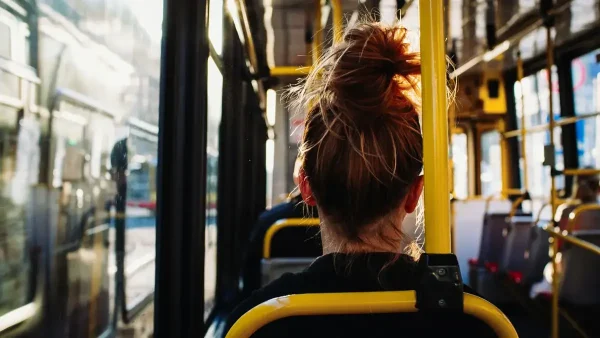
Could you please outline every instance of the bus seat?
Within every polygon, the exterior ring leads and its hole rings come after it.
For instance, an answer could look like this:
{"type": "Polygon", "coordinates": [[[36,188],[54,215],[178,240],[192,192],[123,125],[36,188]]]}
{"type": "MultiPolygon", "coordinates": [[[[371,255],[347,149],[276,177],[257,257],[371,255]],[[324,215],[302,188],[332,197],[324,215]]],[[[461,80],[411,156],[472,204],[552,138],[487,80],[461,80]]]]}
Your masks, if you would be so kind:
{"type": "Polygon", "coordinates": [[[543,278],[543,272],[546,265],[550,260],[549,253],[549,249],[550,245],[549,240],[549,234],[542,228],[547,222],[540,222],[540,223],[531,227],[528,240],[528,247],[525,256],[525,265],[523,269],[523,283],[526,285],[532,285],[542,280],[543,278]]]}
{"type": "Polygon", "coordinates": [[[519,216],[521,217],[513,217],[508,232],[499,264],[499,271],[507,273],[510,279],[515,283],[520,284],[523,278],[523,272],[526,265],[526,255],[529,243],[529,238],[533,221],[534,220],[530,217],[519,216]]]}
{"type": "MultiPolygon", "coordinates": [[[[239,318],[227,333],[226,338],[245,338],[249,337],[260,328],[270,323],[283,318],[308,315],[312,316],[335,315],[401,313],[417,312],[415,291],[387,291],[382,292],[323,293],[319,294],[301,294],[285,296],[272,299],[256,306],[239,318]]],[[[464,292],[463,309],[464,313],[475,317],[484,322],[495,331],[499,337],[508,338],[517,338],[518,334],[509,320],[500,310],[486,300],[464,292]]]]}
{"type": "Polygon", "coordinates": [[[482,266],[489,262],[496,263],[499,261],[505,241],[503,234],[508,226],[507,219],[509,215],[508,213],[491,213],[484,216],[480,246],[479,256],[476,262],[478,265],[482,266]]]}
{"type": "Polygon", "coordinates": [[[567,229],[567,227],[569,220],[569,216],[572,211],[577,207],[577,204],[566,204],[566,203],[558,206],[556,210],[555,219],[556,220],[558,221],[558,225],[561,230],[563,230],[567,229]]]}
{"type": "MultiPolygon", "coordinates": [[[[587,230],[600,230],[600,209],[588,209],[590,210],[581,211],[574,224],[573,223],[572,231],[587,230]]],[[[573,209],[567,214],[568,220],[574,217],[573,213],[577,209],[573,209]]]]}
{"type": "MultiPolygon", "coordinates": [[[[508,213],[489,213],[484,216],[480,246],[479,255],[478,259],[469,259],[469,265],[472,266],[486,267],[490,270],[494,270],[498,268],[498,263],[501,257],[505,243],[508,228],[510,224],[508,219],[509,215],[508,213]]],[[[526,214],[518,212],[514,217],[527,216],[531,216],[531,214],[526,214]]]]}
{"type": "MultiPolygon", "coordinates": [[[[509,303],[514,300],[505,292],[503,284],[497,279],[496,274],[499,269],[499,263],[502,257],[503,252],[509,225],[509,213],[487,213],[484,217],[479,255],[478,259],[470,261],[469,274],[469,282],[471,286],[478,294],[495,303],[509,303]]],[[[520,217],[527,216],[531,217],[530,213],[517,212],[514,217],[520,217]]]]}
{"type": "Polygon", "coordinates": [[[310,265],[314,259],[322,254],[322,250],[321,243],[318,218],[312,218],[308,219],[286,219],[276,222],[267,232],[265,236],[263,250],[263,258],[261,261],[261,283],[263,286],[280,277],[282,274],[290,272],[300,272],[310,265]]]}
{"type": "MultiPolygon", "coordinates": [[[[560,288],[560,300],[572,305],[600,305],[600,288],[597,287],[600,285],[600,256],[577,246],[566,243],[562,256],[562,264],[563,270],[560,288]]],[[[600,230],[580,230],[572,233],[572,235],[580,239],[600,246],[600,230]]]]}

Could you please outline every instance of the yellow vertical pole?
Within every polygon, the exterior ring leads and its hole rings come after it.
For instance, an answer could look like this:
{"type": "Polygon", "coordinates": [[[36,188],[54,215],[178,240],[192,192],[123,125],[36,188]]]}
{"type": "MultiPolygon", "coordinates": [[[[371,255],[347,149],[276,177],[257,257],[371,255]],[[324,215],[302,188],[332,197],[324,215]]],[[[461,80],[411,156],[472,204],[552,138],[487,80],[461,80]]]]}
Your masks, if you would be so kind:
{"type": "Polygon", "coordinates": [[[342,6],[340,0],[330,0],[332,14],[333,30],[333,43],[336,44],[342,41],[343,35],[343,11],[342,6]]]}
{"type": "Polygon", "coordinates": [[[517,79],[519,82],[520,87],[521,113],[521,156],[523,160],[523,185],[524,191],[528,191],[529,186],[528,183],[528,164],[526,150],[526,120],[525,111],[524,92],[523,79],[524,75],[523,66],[523,60],[519,51],[517,61],[517,79]]]}
{"type": "MultiPolygon", "coordinates": [[[[552,291],[552,326],[551,330],[553,338],[559,338],[559,273],[556,258],[558,247],[558,242],[556,238],[554,238],[552,249],[552,264],[553,270],[552,291]]],[[[546,27],[547,47],[547,62],[546,69],[549,85],[549,118],[550,144],[554,146],[554,136],[555,122],[553,110],[552,70],[552,66],[554,63],[554,49],[550,26],[546,27]]],[[[555,192],[556,188],[555,176],[551,174],[551,184],[550,201],[553,219],[557,209],[556,196],[555,192]]],[[[551,168],[553,171],[554,167],[551,168]]]]}
{"type": "Polygon", "coordinates": [[[444,40],[444,25],[443,2],[438,0],[420,0],[419,4],[421,29],[420,41],[421,45],[423,135],[424,141],[425,217],[425,248],[427,253],[449,253],[451,249],[450,216],[448,170],[448,132],[446,70],[444,40]]]}
{"type": "Polygon", "coordinates": [[[313,63],[317,62],[321,56],[322,44],[322,34],[321,19],[322,15],[321,0],[314,0],[315,6],[314,30],[313,47],[313,63]]]}
{"type": "Polygon", "coordinates": [[[508,141],[504,134],[506,130],[506,125],[504,120],[500,119],[497,123],[497,128],[500,133],[501,160],[502,171],[501,175],[502,183],[502,191],[501,195],[505,198],[509,198],[506,192],[511,189],[510,174],[510,168],[509,159],[510,153],[508,149],[508,141]]]}

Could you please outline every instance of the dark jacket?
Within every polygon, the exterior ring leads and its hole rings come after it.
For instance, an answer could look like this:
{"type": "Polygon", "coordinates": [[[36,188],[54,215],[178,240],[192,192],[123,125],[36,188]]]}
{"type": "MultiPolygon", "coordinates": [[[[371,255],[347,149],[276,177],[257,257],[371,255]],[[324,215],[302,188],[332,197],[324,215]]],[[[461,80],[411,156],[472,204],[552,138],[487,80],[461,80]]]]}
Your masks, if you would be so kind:
{"type": "MultiPolygon", "coordinates": [[[[391,265],[394,253],[372,253],[359,255],[329,254],[318,258],[302,273],[284,275],[279,279],[254,293],[234,310],[227,322],[226,333],[236,320],[253,307],[267,300],[285,295],[311,293],[383,291],[398,290],[413,290],[417,287],[416,263],[411,257],[403,255],[391,265]]],[[[350,315],[309,316],[285,318],[267,325],[255,333],[252,337],[322,337],[326,338],[343,337],[449,337],[454,336],[483,338],[496,336],[492,330],[476,318],[461,313],[427,314],[417,313],[350,315]]],[[[466,285],[464,291],[473,293],[466,285]]]]}

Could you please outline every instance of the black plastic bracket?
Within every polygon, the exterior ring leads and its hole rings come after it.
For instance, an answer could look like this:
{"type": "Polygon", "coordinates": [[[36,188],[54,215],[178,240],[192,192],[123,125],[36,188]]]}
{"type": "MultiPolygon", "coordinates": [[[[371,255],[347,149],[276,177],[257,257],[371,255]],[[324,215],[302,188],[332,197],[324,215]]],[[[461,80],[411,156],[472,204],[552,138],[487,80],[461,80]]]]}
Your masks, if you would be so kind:
{"type": "Polygon", "coordinates": [[[463,311],[463,285],[458,260],[454,254],[427,254],[425,253],[421,255],[418,265],[419,284],[416,290],[416,307],[421,311],[463,311]]]}

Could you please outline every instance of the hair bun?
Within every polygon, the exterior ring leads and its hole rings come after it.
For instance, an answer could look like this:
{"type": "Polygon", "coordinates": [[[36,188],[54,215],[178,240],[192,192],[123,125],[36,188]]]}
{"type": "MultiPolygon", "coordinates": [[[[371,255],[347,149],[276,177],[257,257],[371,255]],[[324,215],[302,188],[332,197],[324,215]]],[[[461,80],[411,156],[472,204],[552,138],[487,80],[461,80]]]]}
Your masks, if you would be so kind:
{"type": "Polygon", "coordinates": [[[351,121],[363,123],[382,115],[400,112],[417,112],[417,106],[414,94],[419,95],[417,81],[420,74],[420,53],[411,51],[406,28],[399,26],[385,26],[379,23],[361,23],[349,29],[345,35],[344,42],[334,47],[329,60],[325,60],[323,76],[326,82],[325,87],[335,95],[335,102],[345,104],[344,109],[336,109],[334,102],[332,109],[349,113],[351,121]]]}

